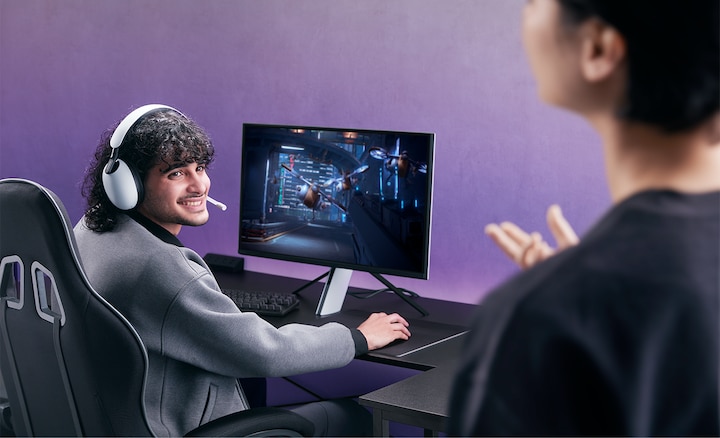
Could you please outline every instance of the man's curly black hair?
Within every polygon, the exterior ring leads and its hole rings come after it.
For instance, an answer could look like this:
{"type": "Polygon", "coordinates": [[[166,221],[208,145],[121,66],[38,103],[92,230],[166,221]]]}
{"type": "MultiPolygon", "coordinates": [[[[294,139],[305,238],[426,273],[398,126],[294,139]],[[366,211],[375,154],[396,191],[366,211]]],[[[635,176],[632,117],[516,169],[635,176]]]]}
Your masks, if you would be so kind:
{"type": "MultiPolygon", "coordinates": [[[[179,163],[187,164],[196,163],[207,166],[214,160],[214,148],[206,132],[188,117],[169,109],[148,114],[135,123],[127,133],[119,150],[119,157],[139,174],[141,181],[145,181],[148,170],[157,164],[165,163],[169,166],[179,163]]],[[[115,128],[104,133],[84,178],[82,186],[82,194],[86,198],[87,204],[84,220],[87,227],[94,231],[101,232],[110,231],[115,227],[120,210],[111,203],[103,187],[102,178],[103,170],[111,155],[110,138],[115,128]]]]}

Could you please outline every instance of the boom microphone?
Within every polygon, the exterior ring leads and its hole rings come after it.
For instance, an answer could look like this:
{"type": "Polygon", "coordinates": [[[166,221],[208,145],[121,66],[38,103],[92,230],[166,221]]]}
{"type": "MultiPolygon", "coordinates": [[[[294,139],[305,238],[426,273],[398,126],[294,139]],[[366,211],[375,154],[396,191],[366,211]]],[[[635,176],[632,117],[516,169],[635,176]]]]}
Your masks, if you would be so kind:
{"type": "Polygon", "coordinates": [[[224,204],[214,199],[209,196],[206,197],[207,202],[208,202],[224,211],[227,209],[227,206],[224,204]]]}

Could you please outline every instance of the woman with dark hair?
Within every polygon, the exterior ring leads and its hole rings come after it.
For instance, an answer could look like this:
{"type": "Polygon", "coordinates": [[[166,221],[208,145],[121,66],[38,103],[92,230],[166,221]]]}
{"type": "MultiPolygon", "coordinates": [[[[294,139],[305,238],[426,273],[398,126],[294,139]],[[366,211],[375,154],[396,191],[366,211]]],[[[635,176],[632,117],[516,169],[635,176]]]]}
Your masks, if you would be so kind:
{"type": "Polygon", "coordinates": [[[535,233],[529,234],[510,223],[488,226],[487,233],[514,260],[527,269],[491,293],[480,306],[452,392],[450,433],[456,435],[637,435],[719,435],[718,366],[720,271],[720,6],[719,0],[528,0],[523,13],[523,39],[542,101],[573,111],[585,118],[601,137],[613,206],[579,242],[555,206],[548,211],[548,221],[562,251],[553,250],[535,233]]]}

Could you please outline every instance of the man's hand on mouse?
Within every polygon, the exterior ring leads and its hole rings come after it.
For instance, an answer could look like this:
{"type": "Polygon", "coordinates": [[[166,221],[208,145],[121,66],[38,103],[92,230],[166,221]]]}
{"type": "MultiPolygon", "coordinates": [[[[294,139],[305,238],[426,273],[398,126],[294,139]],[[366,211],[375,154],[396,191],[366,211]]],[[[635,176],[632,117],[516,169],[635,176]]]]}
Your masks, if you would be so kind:
{"type": "Polygon", "coordinates": [[[369,350],[374,350],[383,347],[396,340],[407,340],[411,335],[408,322],[403,317],[396,313],[388,314],[383,312],[371,314],[358,328],[365,337],[367,341],[369,350]]]}

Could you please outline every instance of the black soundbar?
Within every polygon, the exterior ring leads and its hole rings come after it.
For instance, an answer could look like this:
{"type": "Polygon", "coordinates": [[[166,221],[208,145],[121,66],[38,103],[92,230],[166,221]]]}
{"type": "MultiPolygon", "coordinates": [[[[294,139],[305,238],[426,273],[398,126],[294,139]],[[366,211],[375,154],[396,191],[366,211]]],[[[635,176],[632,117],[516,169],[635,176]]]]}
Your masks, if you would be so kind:
{"type": "Polygon", "coordinates": [[[209,253],[204,256],[204,259],[212,271],[238,273],[244,271],[244,258],[213,253],[209,253]]]}

